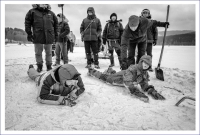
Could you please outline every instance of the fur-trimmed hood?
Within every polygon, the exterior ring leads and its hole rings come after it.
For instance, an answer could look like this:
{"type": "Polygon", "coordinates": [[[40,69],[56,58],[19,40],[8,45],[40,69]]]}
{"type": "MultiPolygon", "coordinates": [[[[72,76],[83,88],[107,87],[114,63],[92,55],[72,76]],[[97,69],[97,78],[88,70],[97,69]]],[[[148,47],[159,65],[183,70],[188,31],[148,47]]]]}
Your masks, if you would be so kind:
{"type": "MultiPolygon", "coordinates": [[[[39,4],[32,4],[32,6],[34,9],[40,7],[39,4]]],[[[50,4],[47,4],[47,9],[50,10],[51,10],[51,8],[50,4]]]]}

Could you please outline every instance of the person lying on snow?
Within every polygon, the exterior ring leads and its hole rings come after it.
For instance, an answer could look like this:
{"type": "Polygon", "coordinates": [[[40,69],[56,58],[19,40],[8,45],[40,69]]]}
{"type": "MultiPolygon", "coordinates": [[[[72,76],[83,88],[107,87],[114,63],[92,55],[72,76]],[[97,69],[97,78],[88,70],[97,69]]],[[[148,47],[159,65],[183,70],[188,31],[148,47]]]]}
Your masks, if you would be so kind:
{"type": "Polygon", "coordinates": [[[38,93],[37,98],[38,102],[46,104],[59,105],[65,105],[72,106],[76,105],[75,99],[76,100],[85,90],[84,85],[82,81],[81,75],[76,69],[73,65],[67,64],[63,64],[65,65],[60,65],[53,69],[45,73],[41,74],[40,74],[34,69],[33,65],[29,65],[28,74],[29,77],[36,82],[36,84],[38,87],[38,93]]]}
{"type": "Polygon", "coordinates": [[[91,68],[88,69],[88,75],[91,76],[95,77],[107,83],[114,85],[120,86],[124,86],[129,90],[131,94],[145,102],[148,102],[149,100],[148,96],[147,96],[142,92],[146,92],[154,98],[154,99],[159,100],[165,100],[165,98],[155,90],[154,86],[148,84],[149,78],[148,72],[147,71],[151,68],[152,64],[152,61],[151,56],[145,55],[143,55],[140,60],[138,64],[134,65],[130,65],[128,69],[117,72],[110,67],[105,71],[103,73],[91,68]],[[141,88],[142,90],[142,91],[140,90],[141,88]]]}

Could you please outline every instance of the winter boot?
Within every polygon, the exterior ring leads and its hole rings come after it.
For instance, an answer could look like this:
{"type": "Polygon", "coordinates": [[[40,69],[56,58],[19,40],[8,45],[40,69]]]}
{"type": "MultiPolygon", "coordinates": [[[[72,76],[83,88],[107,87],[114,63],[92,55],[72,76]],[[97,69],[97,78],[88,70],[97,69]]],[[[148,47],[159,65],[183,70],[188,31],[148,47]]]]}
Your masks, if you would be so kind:
{"type": "Polygon", "coordinates": [[[37,64],[37,72],[41,72],[42,70],[43,65],[41,64],[37,64]]]}
{"type": "Polygon", "coordinates": [[[100,69],[99,65],[94,65],[94,66],[96,69],[100,69]]]}
{"type": "Polygon", "coordinates": [[[91,68],[91,64],[89,64],[84,68],[91,68]]]}
{"type": "Polygon", "coordinates": [[[108,66],[111,67],[115,66],[114,62],[114,58],[112,56],[110,59],[111,64],[108,66]]]}
{"type": "Polygon", "coordinates": [[[48,71],[52,69],[51,65],[46,65],[47,67],[47,71],[48,71]]]}
{"type": "Polygon", "coordinates": [[[117,72],[111,68],[113,67],[109,67],[108,69],[103,72],[103,74],[112,75],[110,74],[115,74],[117,72]]]}
{"type": "Polygon", "coordinates": [[[29,70],[30,68],[34,68],[34,67],[31,63],[31,65],[29,65],[29,70]]]}
{"type": "Polygon", "coordinates": [[[132,89],[129,88],[130,91],[132,95],[135,95],[133,96],[145,102],[148,102],[149,100],[149,98],[142,92],[137,88],[130,88],[132,89]]]}

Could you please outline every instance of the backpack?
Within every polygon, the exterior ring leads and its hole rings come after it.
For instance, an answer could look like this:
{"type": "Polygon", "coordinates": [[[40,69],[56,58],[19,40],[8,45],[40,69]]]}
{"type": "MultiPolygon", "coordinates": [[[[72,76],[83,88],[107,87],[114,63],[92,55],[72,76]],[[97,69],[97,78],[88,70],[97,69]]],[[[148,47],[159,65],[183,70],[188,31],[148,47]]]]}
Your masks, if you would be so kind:
{"type": "MultiPolygon", "coordinates": [[[[106,23],[108,24],[107,28],[107,32],[106,37],[107,38],[109,26],[110,24],[110,22],[106,23]]],[[[117,25],[120,29],[120,24],[118,20],[117,25]]]]}

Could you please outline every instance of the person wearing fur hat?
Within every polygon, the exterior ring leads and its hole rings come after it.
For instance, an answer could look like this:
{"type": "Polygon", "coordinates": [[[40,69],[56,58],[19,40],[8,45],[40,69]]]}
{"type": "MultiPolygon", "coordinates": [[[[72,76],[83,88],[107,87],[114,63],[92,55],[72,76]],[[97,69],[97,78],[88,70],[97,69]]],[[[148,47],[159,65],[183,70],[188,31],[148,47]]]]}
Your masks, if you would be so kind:
{"type": "Polygon", "coordinates": [[[94,64],[95,68],[99,69],[98,53],[98,38],[101,34],[102,29],[100,20],[96,17],[94,8],[93,7],[89,7],[87,10],[87,18],[83,19],[83,20],[80,27],[80,32],[83,38],[84,43],[85,47],[86,56],[87,60],[87,66],[85,67],[91,67],[92,62],[91,61],[91,49],[94,56],[94,64]]]}
{"type": "MultiPolygon", "coordinates": [[[[157,43],[158,35],[158,31],[157,27],[152,25],[153,26],[150,26],[147,30],[147,46],[146,51],[147,55],[151,56],[152,58],[152,48],[154,44],[154,47],[157,43]]],[[[141,15],[141,17],[144,17],[150,19],[150,21],[152,21],[151,18],[152,17],[150,13],[150,10],[148,9],[143,9],[141,15]]],[[[153,71],[152,67],[149,71],[153,71]]]]}
{"type": "Polygon", "coordinates": [[[54,43],[58,36],[58,21],[56,15],[51,10],[51,8],[49,4],[32,4],[33,8],[28,11],[25,18],[25,30],[28,36],[27,35],[27,40],[31,42],[33,42],[35,50],[35,56],[37,64],[37,71],[40,72],[42,71],[43,65],[43,60],[42,56],[43,48],[45,49],[46,59],[45,57],[46,63],[47,71],[52,69],[51,64],[52,66],[52,47],[53,41],[54,43]]]}
{"type": "Polygon", "coordinates": [[[59,22],[58,27],[58,39],[57,39],[55,52],[56,56],[56,61],[54,65],[55,66],[61,65],[60,64],[61,56],[61,52],[63,57],[63,62],[64,64],[68,63],[68,58],[67,43],[67,36],[70,32],[70,28],[69,27],[67,18],[63,15],[61,14],[63,13],[59,13],[58,15],[57,13],[58,24],[59,22]]]}
{"type": "Polygon", "coordinates": [[[38,91],[37,98],[38,102],[45,104],[58,105],[67,105],[72,106],[76,105],[76,101],[75,101],[85,90],[84,85],[82,81],[81,75],[73,65],[67,64],[63,64],[65,65],[60,65],[53,69],[42,74],[40,74],[34,69],[33,65],[29,65],[28,74],[29,77],[36,82],[36,86],[38,86],[38,91]]]}
{"type": "Polygon", "coordinates": [[[131,94],[143,101],[146,102],[150,101],[149,100],[148,96],[146,96],[144,92],[148,92],[146,93],[156,100],[165,100],[165,98],[155,90],[154,86],[147,83],[151,80],[149,80],[149,75],[147,71],[151,68],[152,64],[152,61],[151,56],[145,55],[143,55],[140,59],[139,63],[134,65],[130,65],[128,69],[117,72],[110,67],[105,71],[103,73],[96,70],[92,68],[89,68],[88,73],[89,76],[92,76],[99,79],[104,82],[114,85],[119,86],[124,86],[129,90],[131,94]]]}
{"type": "Polygon", "coordinates": [[[121,36],[123,32],[123,26],[117,19],[117,15],[116,13],[112,13],[110,16],[110,20],[109,21],[105,26],[103,33],[103,44],[105,45],[107,40],[108,44],[108,48],[110,55],[110,67],[113,67],[115,65],[114,62],[114,58],[113,53],[115,49],[116,54],[117,52],[119,62],[121,66],[121,50],[120,46],[121,36]]]}
{"type": "Polygon", "coordinates": [[[122,61],[121,68],[122,70],[126,70],[131,64],[135,64],[135,49],[137,45],[138,51],[137,59],[136,63],[138,63],[143,55],[145,55],[147,43],[147,38],[146,36],[147,30],[150,26],[163,27],[167,26],[168,28],[169,22],[161,22],[154,20],[150,21],[149,19],[143,17],[139,17],[135,15],[131,15],[129,18],[129,21],[125,28],[125,29],[122,35],[121,42],[121,55],[122,61]],[[128,58],[127,55],[127,49],[128,51],[128,58]]]}

